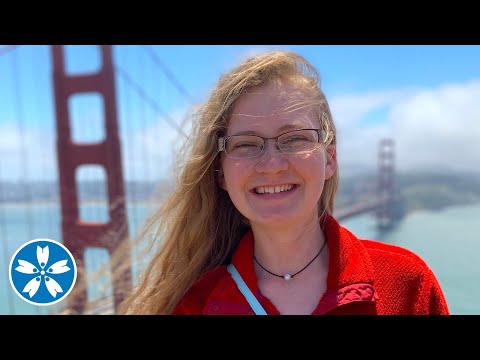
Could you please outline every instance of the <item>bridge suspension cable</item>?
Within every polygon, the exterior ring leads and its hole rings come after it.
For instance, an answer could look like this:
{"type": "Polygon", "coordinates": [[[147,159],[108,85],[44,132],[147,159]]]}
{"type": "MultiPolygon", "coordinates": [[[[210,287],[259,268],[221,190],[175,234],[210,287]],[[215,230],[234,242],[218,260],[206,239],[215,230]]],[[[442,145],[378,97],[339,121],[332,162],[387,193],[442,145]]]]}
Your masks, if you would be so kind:
{"type": "Polygon", "coordinates": [[[170,70],[161,60],[156,54],[152,46],[153,45],[148,46],[144,45],[143,48],[151,58],[156,65],[160,67],[166,76],[183,96],[189,101],[191,105],[194,105],[194,101],[193,98],[187,91],[176,77],[170,70]]]}
{"type": "MultiPolygon", "coordinates": [[[[18,129],[20,153],[21,165],[20,163],[21,171],[21,176],[20,183],[25,190],[26,200],[30,205],[32,201],[32,192],[31,185],[27,185],[25,180],[29,178],[28,170],[29,164],[28,164],[26,143],[25,136],[25,125],[24,127],[25,117],[21,101],[21,94],[22,92],[20,88],[21,84],[19,76],[17,53],[13,53],[13,72],[15,90],[14,90],[16,102],[15,103],[16,111],[19,121],[19,129],[18,129]]],[[[26,213],[27,221],[26,220],[28,236],[32,238],[33,230],[33,219],[32,208],[29,206],[26,213]]]]}
{"type": "Polygon", "coordinates": [[[156,111],[162,115],[170,126],[174,128],[178,133],[182,135],[186,138],[189,137],[185,133],[175,122],[168,114],[164,112],[154,99],[147,94],[140,85],[139,85],[129,76],[127,72],[117,65],[115,65],[114,68],[117,73],[124,78],[125,81],[137,92],[140,97],[156,111]]]}
{"type": "MultiPolygon", "coordinates": [[[[6,217],[4,207],[0,206],[0,225],[2,240],[2,250],[5,269],[2,268],[2,271],[8,272],[8,267],[9,261],[8,257],[9,251],[7,241],[8,241],[7,226],[5,221],[6,217]]],[[[8,307],[10,315],[15,313],[14,303],[12,296],[12,292],[8,291],[7,292],[8,307]]],[[[4,196],[4,190],[0,181],[0,194],[4,196]]],[[[2,178],[1,169],[2,167],[0,165],[0,179],[2,178]]],[[[0,160],[1,162],[1,157],[0,160]]]]}

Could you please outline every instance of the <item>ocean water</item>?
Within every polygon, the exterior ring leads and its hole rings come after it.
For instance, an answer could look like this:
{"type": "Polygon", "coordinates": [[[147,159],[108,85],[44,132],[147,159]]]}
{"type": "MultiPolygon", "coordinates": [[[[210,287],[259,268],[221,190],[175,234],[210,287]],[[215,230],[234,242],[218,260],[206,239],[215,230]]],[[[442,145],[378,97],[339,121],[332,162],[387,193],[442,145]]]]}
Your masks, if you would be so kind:
{"type": "MultiPolygon", "coordinates": [[[[459,315],[480,314],[480,256],[480,204],[478,205],[453,207],[440,211],[427,211],[410,213],[389,232],[381,233],[377,231],[375,217],[369,214],[360,215],[343,221],[342,224],[360,237],[377,240],[402,246],[415,252],[423,258],[435,273],[444,291],[452,314],[459,315]]],[[[9,282],[8,271],[10,260],[16,250],[27,241],[39,238],[46,238],[61,241],[60,210],[57,205],[39,204],[33,207],[17,205],[0,205],[0,314],[50,314],[54,308],[46,306],[40,307],[26,303],[15,294],[9,282]]],[[[101,271],[108,259],[106,251],[99,249],[89,249],[86,254],[87,277],[91,279],[86,293],[91,300],[99,299],[111,295],[110,274],[101,271]]],[[[142,204],[128,206],[129,229],[132,238],[143,225],[146,218],[154,209],[153,205],[142,204]]],[[[81,219],[104,221],[107,212],[95,205],[82,207],[81,219]]],[[[144,260],[143,248],[138,247],[131,253],[134,264],[144,260]]],[[[135,277],[138,272],[138,267],[134,266],[132,270],[135,277]]]]}
{"type": "MultiPolygon", "coordinates": [[[[0,205],[0,314],[45,314],[54,313],[61,309],[63,301],[57,305],[40,307],[25,302],[15,293],[11,286],[8,274],[10,261],[16,250],[27,241],[34,239],[46,238],[62,242],[61,223],[61,208],[56,204],[38,204],[34,206],[14,205],[0,205]]],[[[107,250],[96,248],[88,248],[85,254],[86,275],[88,280],[87,296],[89,300],[96,300],[111,296],[111,276],[108,265],[109,257],[107,250]]],[[[155,208],[152,203],[127,206],[127,215],[131,242],[135,241],[135,236],[142,227],[145,221],[155,208]]],[[[104,222],[108,220],[108,213],[105,207],[94,204],[81,206],[80,213],[81,220],[104,222]]],[[[135,278],[139,271],[139,267],[134,265],[145,261],[144,246],[142,244],[132,249],[132,274],[135,278]]]]}
{"type": "Polygon", "coordinates": [[[415,252],[424,259],[434,272],[444,291],[451,313],[457,315],[469,315],[480,314],[480,252],[480,205],[449,207],[441,211],[425,211],[412,213],[402,220],[393,231],[381,234],[376,229],[375,217],[366,214],[346,220],[342,224],[361,237],[375,239],[407,248],[415,252]]]}

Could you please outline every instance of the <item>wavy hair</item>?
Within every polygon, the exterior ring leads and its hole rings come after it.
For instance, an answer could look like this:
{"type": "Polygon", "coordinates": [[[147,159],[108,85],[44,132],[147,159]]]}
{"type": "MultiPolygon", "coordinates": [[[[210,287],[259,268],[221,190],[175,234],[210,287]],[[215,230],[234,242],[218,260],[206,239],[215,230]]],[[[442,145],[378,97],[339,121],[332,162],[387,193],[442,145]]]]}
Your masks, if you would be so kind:
{"type": "MultiPolygon", "coordinates": [[[[336,145],[336,132],[328,103],[320,87],[319,73],[303,56],[287,51],[274,51],[249,58],[231,71],[221,76],[210,96],[194,118],[192,133],[181,150],[178,176],[175,190],[150,219],[147,223],[142,236],[152,238],[159,246],[135,288],[119,309],[121,314],[170,314],[185,293],[198,277],[211,269],[228,263],[239,241],[248,228],[248,223],[231,202],[227,192],[221,189],[217,182],[219,156],[217,148],[218,138],[226,133],[231,112],[236,100],[249,90],[276,81],[290,81],[309,96],[308,106],[315,111],[324,134],[324,145],[336,145]]],[[[333,213],[335,195],[338,185],[338,171],[326,181],[318,206],[319,216],[333,213]]]]}

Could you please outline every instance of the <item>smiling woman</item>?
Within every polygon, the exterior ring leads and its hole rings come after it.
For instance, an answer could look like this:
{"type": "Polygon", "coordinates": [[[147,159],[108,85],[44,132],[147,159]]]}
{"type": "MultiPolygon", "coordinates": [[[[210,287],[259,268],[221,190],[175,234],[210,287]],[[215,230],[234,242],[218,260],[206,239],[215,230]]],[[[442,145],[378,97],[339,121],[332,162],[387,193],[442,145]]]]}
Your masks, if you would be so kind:
{"type": "Polygon", "coordinates": [[[276,51],[252,57],[223,76],[200,112],[194,131],[186,146],[177,188],[145,229],[145,234],[155,233],[160,245],[137,287],[122,305],[121,313],[132,314],[449,314],[448,308],[442,291],[434,274],[424,261],[412,252],[400,247],[358,238],[333,218],[334,200],[338,184],[335,128],[328,103],[319,85],[319,74],[303,57],[291,52],[276,51]]]}

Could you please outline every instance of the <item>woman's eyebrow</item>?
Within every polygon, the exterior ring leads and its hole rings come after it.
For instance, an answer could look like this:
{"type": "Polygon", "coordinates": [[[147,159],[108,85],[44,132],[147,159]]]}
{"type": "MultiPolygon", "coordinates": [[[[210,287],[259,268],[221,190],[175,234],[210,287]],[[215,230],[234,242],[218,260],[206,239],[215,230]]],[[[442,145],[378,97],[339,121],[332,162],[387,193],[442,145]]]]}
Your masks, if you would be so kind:
{"type": "Polygon", "coordinates": [[[293,124],[288,124],[283,126],[278,129],[278,133],[286,132],[286,131],[299,129],[304,128],[305,128],[306,125],[305,124],[295,123],[293,124]]]}
{"type": "MultiPolygon", "coordinates": [[[[292,124],[287,124],[282,126],[278,129],[277,130],[277,134],[280,134],[288,131],[291,130],[301,129],[306,127],[310,128],[310,125],[305,124],[301,123],[290,123],[292,124]]],[[[237,132],[233,134],[231,135],[255,135],[260,136],[258,132],[250,130],[246,130],[244,131],[237,132]]]]}

